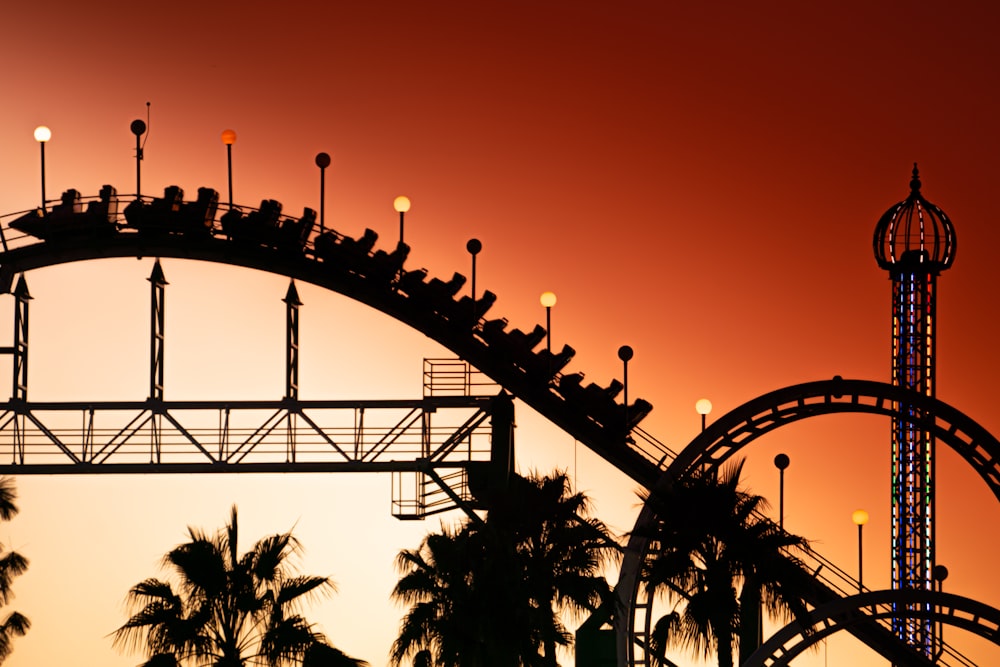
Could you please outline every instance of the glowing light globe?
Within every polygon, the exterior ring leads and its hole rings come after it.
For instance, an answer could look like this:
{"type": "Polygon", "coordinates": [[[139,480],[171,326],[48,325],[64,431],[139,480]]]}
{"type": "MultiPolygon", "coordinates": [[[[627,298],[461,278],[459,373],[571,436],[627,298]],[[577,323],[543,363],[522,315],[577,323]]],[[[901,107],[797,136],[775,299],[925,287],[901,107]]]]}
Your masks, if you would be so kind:
{"type": "Polygon", "coordinates": [[[543,307],[548,308],[555,306],[557,302],[557,298],[554,292],[546,291],[541,294],[540,298],[540,302],[543,307]]]}
{"type": "Polygon", "coordinates": [[[230,129],[226,129],[221,134],[221,139],[223,144],[227,145],[231,145],[235,143],[236,139],[236,132],[230,129]]]}
{"type": "Polygon", "coordinates": [[[852,515],[852,519],[855,524],[859,526],[863,526],[868,522],[869,518],[869,513],[865,510],[859,509],[854,511],[852,515]]]}
{"type": "Polygon", "coordinates": [[[696,412],[701,415],[705,415],[709,414],[712,410],[713,406],[710,400],[703,398],[696,401],[695,406],[696,412]]]}
{"type": "Polygon", "coordinates": [[[35,128],[34,133],[34,139],[40,143],[44,143],[50,140],[52,135],[51,130],[46,126],[42,125],[35,128]]]}
{"type": "Polygon", "coordinates": [[[411,207],[411,203],[409,198],[405,196],[399,196],[394,199],[393,206],[396,212],[403,213],[408,212],[411,207]]]}

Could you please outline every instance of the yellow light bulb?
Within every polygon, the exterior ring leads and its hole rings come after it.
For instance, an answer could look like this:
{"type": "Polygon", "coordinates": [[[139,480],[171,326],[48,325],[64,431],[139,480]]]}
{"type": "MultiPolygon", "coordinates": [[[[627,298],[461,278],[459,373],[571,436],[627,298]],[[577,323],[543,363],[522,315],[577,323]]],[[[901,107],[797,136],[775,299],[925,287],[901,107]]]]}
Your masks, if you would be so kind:
{"type": "Polygon", "coordinates": [[[400,213],[404,213],[409,211],[411,207],[411,203],[409,198],[405,196],[399,196],[394,199],[393,206],[396,211],[400,213]]]}

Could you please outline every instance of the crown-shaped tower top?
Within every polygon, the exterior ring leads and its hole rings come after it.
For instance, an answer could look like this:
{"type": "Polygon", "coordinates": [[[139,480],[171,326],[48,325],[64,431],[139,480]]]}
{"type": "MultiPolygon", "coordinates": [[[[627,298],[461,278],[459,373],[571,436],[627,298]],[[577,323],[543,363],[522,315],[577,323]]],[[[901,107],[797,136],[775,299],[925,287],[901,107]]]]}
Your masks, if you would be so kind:
{"type": "Polygon", "coordinates": [[[937,206],[925,199],[921,193],[921,183],[916,163],[914,163],[909,197],[887,209],[877,223],[874,234],[874,253],[880,268],[892,271],[923,270],[936,272],[949,268],[954,260],[956,245],[955,230],[948,216],[937,206]]]}

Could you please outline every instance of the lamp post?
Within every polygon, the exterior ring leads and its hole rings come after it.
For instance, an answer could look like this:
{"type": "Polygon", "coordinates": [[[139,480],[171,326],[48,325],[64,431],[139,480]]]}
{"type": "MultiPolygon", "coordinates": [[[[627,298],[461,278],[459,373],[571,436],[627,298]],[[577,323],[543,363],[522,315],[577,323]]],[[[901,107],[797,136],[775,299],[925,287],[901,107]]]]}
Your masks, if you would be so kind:
{"type": "Polygon", "coordinates": [[[546,311],[546,340],[547,350],[551,355],[551,308],[557,303],[557,299],[555,293],[551,291],[545,291],[540,296],[540,302],[546,311]]]}
{"type": "Polygon", "coordinates": [[[704,431],[706,427],[706,420],[707,416],[711,411],[713,407],[711,401],[705,397],[696,401],[695,406],[696,411],[701,417],[701,430],[704,431]]]}
{"type": "Polygon", "coordinates": [[[226,145],[227,151],[228,186],[228,197],[229,208],[233,209],[233,195],[232,172],[232,146],[236,140],[236,132],[230,129],[222,131],[221,138],[222,142],[226,145]]]}
{"type": "Polygon", "coordinates": [[[140,139],[142,134],[146,131],[147,127],[145,122],[140,119],[135,119],[130,125],[130,131],[136,136],[136,178],[137,182],[136,191],[136,199],[141,200],[141,162],[143,158],[143,153],[140,139]]]}
{"type": "Polygon", "coordinates": [[[478,321],[478,315],[476,303],[477,291],[476,292],[477,255],[482,249],[482,243],[477,239],[473,238],[467,242],[466,247],[471,256],[471,295],[474,321],[478,321]]]}
{"type": "Polygon", "coordinates": [[[41,191],[42,209],[43,215],[46,211],[45,154],[45,145],[51,138],[51,130],[46,126],[42,125],[35,128],[34,133],[34,138],[40,144],[41,166],[41,191]]]}
{"type": "MultiPolygon", "coordinates": [[[[947,567],[941,564],[935,564],[932,570],[932,578],[936,585],[937,592],[943,592],[943,582],[948,576],[949,572],[947,567]]],[[[939,647],[934,657],[935,661],[939,658],[944,649],[943,634],[943,622],[939,622],[937,631],[936,641],[939,647]]]]}
{"type": "Polygon", "coordinates": [[[858,529],[858,585],[859,593],[863,591],[863,528],[869,519],[869,513],[863,509],[858,509],[853,512],[852,517],[853,522],[857,525],[858,529]]]}
{"type": "Polygon", "coordinates": [[[325,169],[331,165],[331,158],[329,154],[322,152],[316,155],[315,160],[315,164],[320,168],[320,233],[322,234],[325,229],[325,169]]]}
{"type": "Polygon", "coordinates": [[[403,245],[404,239],[404,219],[405,213],[409,211],[411,207],[411,203],[409,198],[405,196],[399,196],[394,199],[393,206],[395,210],[399,213],[399,243],[403,245]]]}
{"type": "Polygon", "coordinates": [[[634,355],[633,349],[627,345],[623,345],[618,350],[618,357],[623,363],[623,412],[625,437],[628,438],[629,429],[628,410],[629,406],[628,393],[628,364],[634,355]]]}
{"type": "Polygon", "coordinates": [[[790,463],[789,457],[783,453],[778,453],[774,459],[774,464],[779,471],[779,526],[783,531],[784,499],[784,472],[790,463]]]}

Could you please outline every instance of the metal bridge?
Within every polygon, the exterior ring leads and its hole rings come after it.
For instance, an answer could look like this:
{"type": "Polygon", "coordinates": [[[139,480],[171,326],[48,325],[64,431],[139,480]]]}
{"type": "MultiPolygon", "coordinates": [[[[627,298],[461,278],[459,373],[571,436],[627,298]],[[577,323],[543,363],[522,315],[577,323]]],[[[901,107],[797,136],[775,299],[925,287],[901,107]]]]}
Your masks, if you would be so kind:
{"type": "MultiPolygon", "coordinates": [[[[369,229],[358,240],[326,228],[310,208],[297,218],[281,215],[281,204],[267,200],[258,208],[230,206],[219,216],[218,193],[203,187],[196,201],[185,201],[179,187],[167,188],[162,198],[134,195],[122,212],[116,189],[106,185],[99,196],[87,199],[70,189],[55,206],[0,217],[0,290],[14,294],[14,344],[0,351],[12,355],[14,371],[10,401],[0,404],[0,474],[281,471],[286,472],[385,471],[394,473],[394,515],[414,519],[455,508],[475,509],[477,485],[502,484],[513,468],[512,397],[519,399],[649,490],[674,481],[698,468],[713,467],[759,435],[796,419],[834,412],[898,413],[899,389],[877,383],[836,379],[769,393],[714,423],[679,456],[638,426],[653,406],[640,398],[629,403],[626,382],[586,383],[582,372],[564,372],[574,355],[573,348],[535,350],[548,335],[540,324],[529,331],[509,327],[506,318],[487,318],[496,296],[488,291],[470,296],[457,296],[467,279],[458,272],[445,281],[404,267],[410,249],[401,241],[389,249],[376,249],[377,234],[369,229]],[[177,257],[254,268],[288,277],[285,397],[279,401],[177,402],[163,399],[165,281],[158,259],[151,276],[150,389],[145,401],[36,403],[28,400],[29,294],[24,273],[43,266],[109,257],[177,257]],[[430,337],[460,358],[425,362],[425,396],[411,401],[301,401],[298,394],[298,302],[294,280],[312,283],[378,309],[430,337]]],[[[618,624],[618,664],[644,665],[654,602],[639,595],[638,572],[650,546],[632,537],[618,590],[632,617],[618,624]]],[[[948,442],[974,466],[995,491],[1000,480],[997,443],[963,415],[940,425],[948,442]]],[[[858,582],[813,551],[789,554],[803,562],[802,577],[814,608],[845,598],[858,590],[858,582]]],[[[844,628],[898,665],[926,664],[926,659],[898,640],[874,615],[844,628]]],[[[940,665],[972,664],[946,646],[940,665]]],[[[948,407],[934,401],[928,414],[954,416],[948,407]]],[[[651,519],[645,509],[639,523],[651,519]]]]}

